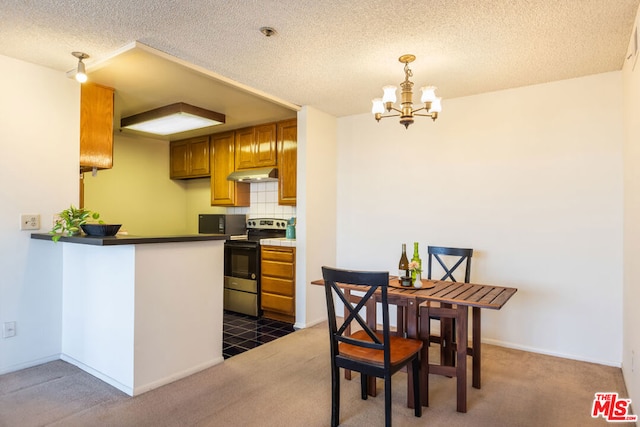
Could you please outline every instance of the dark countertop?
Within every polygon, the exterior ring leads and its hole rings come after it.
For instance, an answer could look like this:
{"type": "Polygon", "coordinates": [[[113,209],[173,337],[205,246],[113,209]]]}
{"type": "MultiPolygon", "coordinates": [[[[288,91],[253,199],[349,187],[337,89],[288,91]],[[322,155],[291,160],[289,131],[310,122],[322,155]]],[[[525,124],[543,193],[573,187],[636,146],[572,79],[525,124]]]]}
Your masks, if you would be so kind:
{"type": "MultiPolygon", "coordinates": [[[[62,242],[102,246],[128,245],[135,244],[188,242],[199,241],[227,240],[230,235],[222,234],[191,234],[189,235],[152,236],[119,235],[111,237],[104,237],[83,235],[70,237],[68,236],[62,236],[59,241],[62,242]]],[[[51,241],[53,235],[46,233],[32,233],[30,238],[34,239],[51,241]]]]}

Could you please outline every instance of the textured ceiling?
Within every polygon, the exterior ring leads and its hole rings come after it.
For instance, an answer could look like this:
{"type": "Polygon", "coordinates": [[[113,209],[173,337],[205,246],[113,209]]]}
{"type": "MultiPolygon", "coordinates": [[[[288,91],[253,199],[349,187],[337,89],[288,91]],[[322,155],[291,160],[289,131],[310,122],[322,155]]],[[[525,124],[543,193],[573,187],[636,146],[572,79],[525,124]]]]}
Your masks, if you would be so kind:
{"type": "Polygon", "coordinates": [[[246,0],[235,2],[224,0],[159,1],[155,0],[0,0],[0,54],[67,72],[76,65],[70,51],[80,50],[92,55],[86,62],[89,68],[134,40],[258,90],[298,105],[309,105],[336,116],[369,112],[371,98],[380,96],[383,84],[399,84],[403,79],[402,65],[396,60],[401,54],[412,53],[418,57],[412,66],[416,88],[427,84],[437,85],[446,112],[446,99],[622,69],[639,0],[430,0],[408,1],[356,0],[246,0]],[[273,26],[279,33],[269,39],[258,32],[261,26],[273,26]]]}

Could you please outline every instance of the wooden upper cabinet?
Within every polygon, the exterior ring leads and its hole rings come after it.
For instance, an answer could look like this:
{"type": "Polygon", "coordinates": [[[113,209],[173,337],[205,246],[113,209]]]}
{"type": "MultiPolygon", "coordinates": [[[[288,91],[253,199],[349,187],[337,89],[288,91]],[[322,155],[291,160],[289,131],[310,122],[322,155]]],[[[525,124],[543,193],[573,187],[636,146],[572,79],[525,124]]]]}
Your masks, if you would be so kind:
{"type": "Polygon", "coordinates": [[[173,179],[185,177],[188,175],[188,164],[189,158],[187,141],[170,142],[170,178],[173,179]]]}
{"type": "Polygon", "coordinates": [[[210,176],[209,136],[204,136],[178,141],[172,141],[170,144],[170,179],[180,179],[197,178],[210,176]]]}
{"type": "Polygon", "coordinates": [[[254,128],[248,128],[235,131],[235,170],[253,168],[254,166],[254,153],[255,149],[254,138],[254,128]]]}
{"type": "Polygon", "coordinates": [[[234,171],[235,159],[235,136],[234,132],[229,132],[225,133],[211,135],[210,156],[212,168],[211,179],[211,206],[249,206],[250,200],[250,183],[241,183],[227,180],[227,176],[234,171]]]}
{"type": "Polygon", "coordinates": [[[191,175],[196,176],[209,176],[210,174],[209,137],[202,137],[191,140],[189,153],[191,154],[190,171],[191,175]]]}
{"type": "Polygon", "coordinates": [[[276,166],[276,124],[267,124],[265,125],[261,125],[254,128],[256,152],[255,157],[255,167],[261,167],[276,166]]]}
{"type": "Polygon", "coordinates": [[[236,170],[248,169],[262,167],[276,166],[276,123],[271,123],[243,129],[235,131],[235,166],[236,170]]]}
{"type": "Polygon", "coordinates": [[[114,105],[114,89],[91,83],[81,84],[80,135],[80,165],[81,171],[89,171],[94,168],[103,169],[113,168],[113,127],[114,105]]]}
{"type": "Polygon", "coordinates": [[[297,120],[293,119],[277,123],[277,163],[279,172],[278,189],[278,201],[279,205],[296,205],[297,177],[297,120]]]}

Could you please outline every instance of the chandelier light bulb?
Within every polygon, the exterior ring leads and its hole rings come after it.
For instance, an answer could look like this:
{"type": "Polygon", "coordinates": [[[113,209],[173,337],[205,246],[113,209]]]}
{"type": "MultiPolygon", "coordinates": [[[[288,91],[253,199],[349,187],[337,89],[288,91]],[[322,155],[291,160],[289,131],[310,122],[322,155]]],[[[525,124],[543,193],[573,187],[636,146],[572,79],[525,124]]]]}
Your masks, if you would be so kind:
{"type": "Polygon", "coordinates": [[[441,101],[442,99],[441,97],[437,97],[432,101],[431,106],[429,112],[434,112],[438,113],[442,111],[441,101]]]}
{"type": "Polygon", "coordinates": [[[422,93],[421,100],[422,103],[433,102],[436,98],[435,92],[436,88],[435,86],[426,86],[421,88],[422,93]]]}
{"type": "Polygon", "coordinates": [[[384,94],[382,99],[383,103],[395,103],[397,98],[396,97],[396,92],[397,88],[395,86],[389,85],[383,87],[384,94]]]}
{"type": "Polygon", "coordinates": [[[380,98],[376,98],[372,100],[372,108],[371,112],[374,114],[379,113],[379,114],[383,114],[384,113],[384,109],[383,100],[380,98]]]}

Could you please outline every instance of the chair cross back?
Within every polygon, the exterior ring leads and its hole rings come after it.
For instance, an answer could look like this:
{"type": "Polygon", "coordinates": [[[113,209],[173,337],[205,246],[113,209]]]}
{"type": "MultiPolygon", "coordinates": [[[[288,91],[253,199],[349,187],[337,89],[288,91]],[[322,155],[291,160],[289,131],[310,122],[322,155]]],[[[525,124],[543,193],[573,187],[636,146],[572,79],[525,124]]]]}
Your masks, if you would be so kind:
{"type": "MultiPolygon", "coordinates": [[[[380,290],[382,304],[385,305],[387,300],[388,272],[364,272],[354,275],[352,271],[326,270],[323,267],[323,272],[328,278],[329,287],[325,287],[327,294],[327,299],[332,298],[331,290],[334,290],[344,305],[348,314],[339,326],[336,322],[335,312],[329,317],[330,329],[335,340],[362,347],[380,350],[384,350],[384,344],[362,317],[360,313],[361,309],[367,305],[370,301],[373,302],[375,293],[380,290]],[[353,307],[336,283],[348,283],[352,285],[362,285],[363,291],[368,288],[358,303],[353,307]],[[367,341],[354,339],[349,336],[349,327],[355,320],[372,341],[367,341]]],[[[329,310],[334,312],[335,308],[331,306],[329,310]]]]}
{"type": "MultiPolygon", "coordinates": [[[[336,330],[335,337],[338,341],[374,349],[382,350],[384,346],[378,337],[365,321],[360,314],[361,309],[371,300],[374,294],[380,286],[371,286],[355,307],[350,304],[345,296],[340,290],[334,281],[329,284],[335,291],[347,309],[348,315],[336,330]],[[373,342],[369,342],[352,339],[349,335],[345,335],[345,332],[355,319],[358,323],[373,342]]],[[[386,288],[382,292],[386,293],[386,288]]]]}
{"type": "Polygon", "coordinates": [[[471,258],[473,254],[473,249],[457,248],[440,247],[428,246],[428,279],[432,279],[432,258],[435,258],[444,271],[445,273],[440,280],[445,280],[449,279],[452,281],[457,282],[453,274],[461,265],[462,263],[466,261],[464,280],[465,283],[469,283],[470,279],[471,265],[471,258]],[[442,258],[442,256],[455,256],[460,257],[452,267],[448,267],[442,258]]]}

